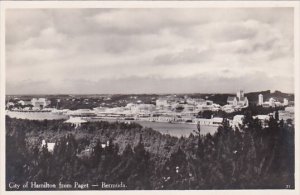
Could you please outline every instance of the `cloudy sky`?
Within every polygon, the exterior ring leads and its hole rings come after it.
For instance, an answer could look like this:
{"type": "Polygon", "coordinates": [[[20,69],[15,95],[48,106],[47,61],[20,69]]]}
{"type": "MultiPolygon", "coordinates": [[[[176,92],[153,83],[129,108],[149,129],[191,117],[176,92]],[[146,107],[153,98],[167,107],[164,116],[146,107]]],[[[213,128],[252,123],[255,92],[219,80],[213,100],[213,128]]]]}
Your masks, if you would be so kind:
{"type": "Polygon", "coordinates": [[[217,8],[171,9],[12,9],[6,11],[6,90],[7,94],[75,93],[213,93],[231,93],[243,88],[245,92],[263,90],[280,90],[286,92],[294,92],[293,67],[293,8],[217,8]]]}

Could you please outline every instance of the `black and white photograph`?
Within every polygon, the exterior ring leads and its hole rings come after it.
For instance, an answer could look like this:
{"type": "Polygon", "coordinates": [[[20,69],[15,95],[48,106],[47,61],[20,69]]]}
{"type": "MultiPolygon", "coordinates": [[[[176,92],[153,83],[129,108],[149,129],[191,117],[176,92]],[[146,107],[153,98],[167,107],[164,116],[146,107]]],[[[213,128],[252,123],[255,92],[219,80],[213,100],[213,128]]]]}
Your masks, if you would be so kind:
{"type": "Polygon", "coordinates": [[[296,6],[248,6],[146,7],[59,7],[3,8],[4,22],[4,62],[1,66],[5,72],[4,84],[1,93],[4,99],[1,104],[1,123],[2,139],[5,144],[2,150],[5,162],[2,173],[5,181],[4,191],[73,191],[184,190],[279,190],[283,193],[296,191],[296,160],[295,127],[300,127],[295,116],[297,112],[297,77],[295,39],[300,35],[295,33],[295,16],[296,6]]]}

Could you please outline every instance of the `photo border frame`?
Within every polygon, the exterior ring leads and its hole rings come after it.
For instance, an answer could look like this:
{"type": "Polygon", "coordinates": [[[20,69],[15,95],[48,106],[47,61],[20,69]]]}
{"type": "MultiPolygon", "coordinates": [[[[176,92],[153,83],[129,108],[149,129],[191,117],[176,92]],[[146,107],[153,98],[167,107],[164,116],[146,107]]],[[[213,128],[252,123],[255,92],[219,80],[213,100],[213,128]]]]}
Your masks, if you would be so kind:
{"type": "Polygon", "coordinates": [[[299,87],[300,81],[299,74],[300,70],[299,57],[300,52],[299,48],[300,44],[299,37],[299,31],[300,15],[299,11],[300,5],[300,1],[0,1],[0,85],[0,115],[1,119],[0,126],[0,152],[1,156],[0,161],[0,194],[28,194],[33,195],[42,193],[43,194],[83,194],[122,194],[126,195],[137,194],[153,194],[153,193],[178,195],[181,194],[190,194],[192,195],[202,193],[210,195],[212,194],[217,195],[232,194],[232,195],[244,193],[249,194],[268,194],[277,195],[282,194],[289,195],[300,194],[299,186],[300,184],[299,172],[300,158],[299,143],[300,139],[299,124],[300,117],[299,113],[300,109],[299,104],[300,100],[299,93],[300,89],[299,87]],[[5,13],[7,9],[32,9],[43,8],[47,9],[76,8],[157,8],[228,8],[232,8],[271,7],[294,7],[294,71],[295,105],[295,189],[265,190],[251,190],[247,189],[233,190],[121,190],[115,191],[99,190],[95,191],[91,190],[83,191],[84,190],[72,191],[6,191],[5,188],[5,119],[5,63],[5,13]]]}

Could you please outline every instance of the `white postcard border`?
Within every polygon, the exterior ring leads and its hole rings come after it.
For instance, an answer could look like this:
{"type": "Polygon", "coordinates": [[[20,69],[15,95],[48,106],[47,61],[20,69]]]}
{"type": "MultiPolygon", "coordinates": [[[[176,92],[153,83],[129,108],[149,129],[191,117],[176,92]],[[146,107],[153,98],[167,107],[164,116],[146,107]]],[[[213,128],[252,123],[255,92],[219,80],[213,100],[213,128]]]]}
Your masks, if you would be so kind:
{"type": "Polygon", "coordinates": [[[300,1],[0,1],[0,19],[1,23],[0,30],[0,61],[1,65],[0,70],[0,92],[1,110],[0,115],[1,119],[0,126],[0,146],[1,162],[0,171],[1,177],[0,188],[0,194],[54,194],[83,194],[122,194],[151,194],[155,193],[164,194],[185,194],[183,193],[194,194],[204,193],[207,194],[239,194],[243,193],[250,194],[284,194],[289,195],[300,194],[299,185],[300,185],[299,170],[300,153],[299,148],[300,135],[299,131],[300,113],[300,99],[299,95],[300,85],[299,71],[300,73],[299,60],[299,48],[300,44],[299,35],[300,1]],[[183,191],[177,190],[163,190],[159,191],[155,190],[145,191],[128,191],[67,191],[5,191],[5,108],[5,27],[5,9],[42,8],[228,8],[240,7],[248,8],[253,7],[294,7],[294,73],[295,101],[295,190],[198,190],[187,190],[183,191]]]}

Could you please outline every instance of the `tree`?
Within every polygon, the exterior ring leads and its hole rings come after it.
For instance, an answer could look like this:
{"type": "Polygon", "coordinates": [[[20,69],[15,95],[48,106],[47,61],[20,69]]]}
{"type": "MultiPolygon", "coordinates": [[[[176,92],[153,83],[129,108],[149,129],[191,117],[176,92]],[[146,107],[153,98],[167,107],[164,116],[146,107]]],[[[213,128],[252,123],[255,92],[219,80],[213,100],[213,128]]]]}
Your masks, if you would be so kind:
{"type": "Polygon", "coordinates": [[[212,116],[214,112],[210,110],[203,110],[205,111],[201,111],[198,113],[198,117],[200,118],[203,118],[210,119],[212,116]]]}
{"type": "Polygon", "coordinates": [[[198,139],[197,146],[197,157],[200,159],[204,158],[203,157],[203,146],[201,136],[201,126],[199,121],[197,124],[197,131],[193,131],[196,133],[198,139]]]}
{"type": "Polygon", "coordinates": [[[279,114],[277,109],[275,112],[275,120],[278,121],[279,121],[279,114]]]}
{"type": "Polygon", "coordinates": [[[172,153],[170,157],[166,162],[162,171],[163,188],[166,189],[185,189],[188,185],[189,172],[188,169],[188,164],[186,156],[182,149],[179,147],[177,151],[174,153],[172,153]]]}

